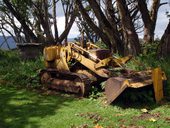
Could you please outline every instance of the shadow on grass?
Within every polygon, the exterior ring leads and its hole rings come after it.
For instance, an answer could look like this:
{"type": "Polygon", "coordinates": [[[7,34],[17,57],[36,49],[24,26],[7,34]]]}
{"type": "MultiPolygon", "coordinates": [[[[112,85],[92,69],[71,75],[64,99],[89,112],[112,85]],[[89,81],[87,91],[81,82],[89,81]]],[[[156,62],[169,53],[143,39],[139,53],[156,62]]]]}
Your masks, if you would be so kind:
{"type": "Polygon", "coordinates": [[[55,96],[55,98],[52,96],[47,96],[37,95],[36,93],[30,92],[23,90],[17,90],[13,88],[6,87],[0,86],[0,128],[23,128],[27,126],[31,128],[36,128],[40,127],[39,122],[37,122],[41,119],[46,117],[47,116],[51,116],[58,113],[57,112],[57,111],[60,107],[65,106],[66,106],[67,103],[65,102],[71,102],[72,100],[72,98],[57,96],[55,96]]]}
{"type": "MultiPolygon", "coordinates": [[[[168,100],[167,95],[165,95],[163,100],[159,103],[156,103],[155,99],[154,98],[153,86],[146,86],[146,87],[135,89],[131,88],[127,88],[112,104],[112,105],[116,105],[124,109],[129,108],[133,108],[138,109],[147,108],[151,110],[156,108],[162,105],[170,104],[170,100],[168,100]]],[[[166,91],[167,90],[164,90],[164,94],[166,91]]]]}

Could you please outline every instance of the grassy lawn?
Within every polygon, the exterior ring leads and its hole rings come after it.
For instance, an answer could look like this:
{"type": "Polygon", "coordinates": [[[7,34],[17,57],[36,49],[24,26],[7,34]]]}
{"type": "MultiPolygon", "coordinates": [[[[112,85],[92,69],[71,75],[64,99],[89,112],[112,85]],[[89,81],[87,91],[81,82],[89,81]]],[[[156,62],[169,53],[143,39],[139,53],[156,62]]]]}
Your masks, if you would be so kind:
{"type": "Polygon", "coordinates": [[[40,94],[36,92],[31,92],[27,90],[23,89],[19,89],[11,87],[7,87],[0,85],[0,111],[1,109],[0,116],[0,127],[3,128],[64,128],[74,128],[79,127],[86,128],[92,128],[98,124],[99,125],[105,128],[150,128],[166,128],[170,127],[170,104],[168,103],[159,106],[154,104],[151,105],[147,104],[137,105],[134,103],[131,104],[134,106],[128,107],[124,106],[126,105],[121,105],[117,102],[109,106],[105,105],[101,99],[95,100],[85,99],[87,98],[81,99],[75,98],[71,96],[55,94],[55,95],[40,94]],[[141,111],[145,107],[149,111],[147,112],[141,111]]]}
{"type": "MultiPolygon", "coordinates": [[[[33,78],[37,78],[37,74],[39,69],[43,68],[43,63],[41,58],[34,61],[24,61],[20,60],[16,52],[8,53],[4,52],[0,54],[0,128],[102,128],[98,126],[102,126],[104,128],[170,128],[170,103],[168,99],[158,105],[151,101],[139,102],[135,102],[126,98],[126,102],[121,98],[117,99],[112,105],[107,105],[103,102],[105,102],[104,97],[99,97],[98,99],[90,98],[85,98],[81,99],[71,95],[64,94],[51,92],[47,91],[44,92],[34,89],[40,86],[36,79],[30,82],[33,78]]],[[[166,91],[167,95],[170,93],[166,91]]],[[[169,64],[168,62],[166,68],[169,64]]]]}

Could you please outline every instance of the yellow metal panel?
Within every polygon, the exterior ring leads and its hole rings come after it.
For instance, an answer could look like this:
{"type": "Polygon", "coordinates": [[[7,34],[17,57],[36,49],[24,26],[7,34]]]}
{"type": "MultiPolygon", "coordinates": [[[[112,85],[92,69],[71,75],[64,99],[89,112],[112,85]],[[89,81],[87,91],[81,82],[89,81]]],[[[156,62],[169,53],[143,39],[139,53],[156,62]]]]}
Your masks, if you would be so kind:
{"type": "Polygon", "coordinates": [[[48,47],[44,49],[44,56],[46,61],[50,61],[55,60],[56,56],[56,47],[54,46],[50,47],[48,47]]]}
{"type": "Polygon", "coordinates": [[[145,80],[141,82],[133,82],[129,84],[129,87],[134,88],[139,88],[153,84],[152,83],[152,79],[148,79],[150,80],[145,80]]]}
{"type": "Polygon", "coordinates": [[[160,68],[157,68],[153,70],[152,73],[152,77],[154,89],[155,96],[156,102],[159,102],[163,97],[163,87],[162,76],[162,72],[160,68]]]}
{"type": "Polygon", "coordinates": [[[128,61],[133,57],[130,55],[128,56],[127,56],[120,58],[114,58],[112,59],[113,63],[114,66],[118,66],[121,67],[128,61]]]}
{"type": "Polygon", "coordinates": [[[66,48],[66,59],[68,63],[71,59],[72,58],[71,54],[72,56],[71,51],[71,46],[69,42],[68,45],[64,48],[66,48]]]}
{"type": "Polygon", "coordinates": [[[74,58],[78,61],[83,65],[85,66],[92,71],[98,75],[102,77],[108,78],[110,76],[110,72],[107,70],[103,68],[96,69],[95,66],[96,63],[95,62],[91,60],[76,52],[73,53],[73,58],[74,58]]]}
{"type": "Polygon", "coordinates": [[[55,63],[56,67],[57,70],[62,71],[69,71],[69,68],[65,60],[61,58],[62,59],[56,59],[55,63]]]}
{"type": "Polygon", "coordinates": [[[112,77],[108,79],[105,84],[105,92],[107,100],[108,105],[109,104],[115,100],[128,86],[129,85],[129,81],[123,78],[117,77],[112,77]]]}
{"type": "Polygon", "coordinates": [[[60,50],[59,58],[56,58],[55,62],[56,66],[57,69],[61,71],[65,70],[64,71],[66,70],[69,71],[69,69],[66,59],[66,51],[65,47],[61,47],[60,50]]]}
{"type": "Polygon", "coordinates": [[[88,43],[86,44],[87,46],[88,51],[90,49],[100,49],[98,46],[90,42],[86,42],[88,43]]]}
{"type": "Polygon", "coordinates": [[[132,55],[130,55],[120,58],[121,63],[124,64],[132,58],[132,55]]]}
{"type": "Polygon", "coordinates": [[[56,67],[54,62],[56,61],[45,61],[45,67],[48,68],[55,68],[56,67]]]}
{"type": "Polygon", "coordinates": [[[96,64],[95,63],[95,68],[98,68],[108,65],[108,64],[112,59],[112,57],[111,57],[101,60],[96,64]]]}

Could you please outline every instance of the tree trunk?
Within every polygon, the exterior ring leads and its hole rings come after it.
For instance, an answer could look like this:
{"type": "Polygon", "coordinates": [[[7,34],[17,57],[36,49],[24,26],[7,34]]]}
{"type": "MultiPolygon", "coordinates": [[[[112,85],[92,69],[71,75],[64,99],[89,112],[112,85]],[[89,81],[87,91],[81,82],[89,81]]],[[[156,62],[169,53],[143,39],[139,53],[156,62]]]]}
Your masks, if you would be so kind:
{"type": "MultiPolygon", "coordinates": [[[[60,36],[58,40],[59,44],[60,43],[67,37],[70,30],[74,22],[77,15],[75,14],[77,14],[76,10],[74,10],[71,16],[70,20],[67,24],[67,26],[63,32],[60,36]]],[[[56,43],[57,43],[57,42],[56,41],[56,43]]]]}
{"type": "Polygon", "coordinates": [[[113,52],[118,52],[115,50],[118,50],[119,54],[123,55],[123,53],[122,40],[121,40],[119,35],[116,29],[111,25],[102,11],[102,10],[98,4],[96,0],[86,0],[89,2],[90,6],[93,10],[95,15],[99,22],[100,26],[100,28],[95,25],[95,27],[93,26],[94,24],[90,17],[87,14],[85,17],[84,13],[82,13],[81,8],[83,8],[82,4],[81,2],[77,0],[77,2],[80,6],[80,3],[82,7],[78,9],[81,11],[81,12],[83,17],[89,25],[96,33],[97,34],[99,35],[104,43],[106,43],[107,47],[108,45],[112,51],[113,52]],[[108,44],[109,42],[109,46],[108,44]]]}
{"type": "Polygon", "coordinates": [[[105,0],[106,10],[106,16],[111,25],[116,29],[117,29],[116,19],[115,15],[115,11],[113,7],[112,0],[105,0]]]}
{"type": "Polygon", "coordinates": [[[160,46],[159,44],[158,49],[157,53],[158,57],[169,57],[170,55],[170,20],[169,23],[161,39],[160,46]]]}
{"type": "MultiPolygon", "coordinates": [[[[111,43],[112,49],[114,49],[118,46],[116,45],[122,41],[118,41],[119,39],[120,38],[115,38],[116,36],[115,37],[115,32],[112,26],[107,19],[102,11],[100,7],[96,1],[97,0],[87,0],[89,3],[95,14],[95,15],[97,18],[99,22],[99,23],[104,31],[105,31],[106,34],[109,38],[111,43]]],[[[116,52],[115,50],[114,52],[116,52]]]]}
{"type": "Polygon", "coordinates": [[[58,40],[58,32],[57,25],[56,12],[56,1],[54,0],[52,1],[53,5],[53,15],[54,29],[54,37],[55,41],[58,40]]]}
{"type": "Polygon", "coordinates": [[[150,43],[154,41],[154,34],[156,23],[158,11],[160,4],[160,0],[153,0],[152,6],[151,7],[151,11],[148,10],[147,5],[145,0],[137,0],[138,2],[138,7],[141,13],[142,19],[144,23],[144,36],[143,38],[146,43],[150,43]]]}
{"type": "Polygon", "coordinates": [[[88,24],[93,30],[102,40],[107,46],[111,47],[111,43],[107,35],[95,24],[94,23],[89,16],[86,11],[81,2],[82,1],[76,0],[76,5],[78,6],[79,10],[81,13],[84,20],[86,20],[86,21],[88,24]]]}
{"type": "Polygon", "coordinates": [[[137,55],[141,52],[138,36],[136,32],[133,24],[130,15],[128,8],[126,5],[126,1],[124,0],[117,0],[117,4],[119,11],[120,16],[122,24],[123,31],[124,37],[124,44],[125,42],[124,47],[125,48],[124,51],[125,55],[131,54],[133,55],[137,55]]]}
{"type": "Polygon", "coordinates": [[[47,44],[51,44],[51,42],[54,42],[54,39],[52,34],[50,22],[49,18],[48,7],[48,0],[43,0],[43,8],[44,12],[43,17],[41,17],[43,21],[42,27],[43,25],[44,32],[46,35],[46,42],[47,44]]]}
{"type": "Polygon", "coordinates": [[[153,32],[151,23],[148,23],[144,28],[144,34],[143,39],[145,43],[150,43],[154,41],[154,30],[153,32]]]}
{"type": "Polygon", "coordinates": [[[21,14],[14,9],[11,3],[7,0],[3,0],[3,1],[7,7],[10,11],[16,18],[21,24],[22,27],[26,35],[29,36],[29,37],[31,41],[32,42],[37,43],[38,42],[38,38],[36,36],[29,27],[26,23],[25,19],[22,17],[21,18],[21,14]]]}

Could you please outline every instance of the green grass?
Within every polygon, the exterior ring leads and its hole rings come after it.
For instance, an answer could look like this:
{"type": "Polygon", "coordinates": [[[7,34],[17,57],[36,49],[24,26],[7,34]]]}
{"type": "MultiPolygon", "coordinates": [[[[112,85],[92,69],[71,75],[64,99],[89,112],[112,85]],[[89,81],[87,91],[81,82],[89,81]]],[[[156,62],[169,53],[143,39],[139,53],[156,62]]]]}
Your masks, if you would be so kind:
{"type": "Polygon", "coordinates": [[[168,103],[159,106],[154,104],[137,105],[134,103],[132,103],[131,107],[126,107],[118,102],[113,104],[109,106],[105,105],[101,99],[96,100],[82,99],[75,98],[71,96],[63,95],[58,95],[60,94],[54,95],[40,94],[36,92],[31,92],[27,90],[23,89],[18,90],[17,88],[10,87],[6,87],[2,85],[0,87],[0,104],[1,102],[0,108],[1,112],[0,113],[0,127],[5,128],[64,128],[68,128],[86,125],[90,128],[94,127],[97,123],[105,128],[110,127],[114,127],[129,126],[133,125],[134,126],[144,126],[147,128],[154,128],[159,126],[165,128],[169,128],[170,118],[170,104],[168,103]],[[143,108],[147,108],[150,114],[149,114],[145,118],[145,114],[140,110],[143,108]],[[156,120],[155,122],[149,121],[152,117],[156,120]]]}
{"type": "MultiPolygon", "coordinates": [[[[15,51],[7,52],[0,51],[0,128],[92,128],[98,124],[105,128],[128,128],[132,127],[139,128],[170,128],[170,103],[167,99],[160,104],[156,104],[147,100],[143,102],[135,102],[127,96],[126,99],[119,98],[111,105],[106,105],[104,97],[100,97],[97,99],[86,98],[80,99],[73,96],[59,93],[50,94],[54,92],[45,91],[45,92],[35,90],[35,87],[39,87],[38,78],[37,74],[42,67],[43,69],[43,60],[41,57],[34,61],[25,61],[21,60],[18,56],[18,52],[15,51]],[[144,108],[148,110],[147,114],[140,110],[144,108]]],[[[159,64],[165,69],[167,68],[166,73],[169,78],[169,73],[168,68],[170,63],[164,60],[160,62],[156,61],[154,65],[159,64]]],[[[145,58],[139,57],[138,60],[143,60],[144,64],[146,65],[154,64],[145,58]]],[[[131,67],[137,68],[134,63],[131,67]]],[[[132,90],[131,93],[136,94],[132,90]]],[[[143,97],[144,100],[147,97],[143,97]]],[[[168,92],[167,95],[168,98],[168,92]]]]}

